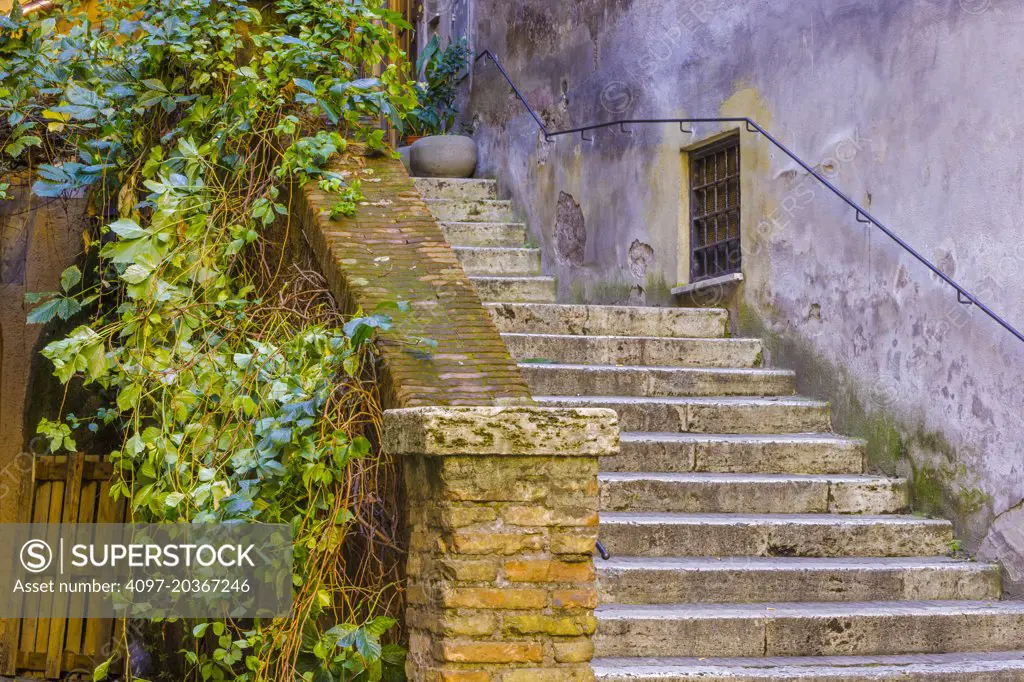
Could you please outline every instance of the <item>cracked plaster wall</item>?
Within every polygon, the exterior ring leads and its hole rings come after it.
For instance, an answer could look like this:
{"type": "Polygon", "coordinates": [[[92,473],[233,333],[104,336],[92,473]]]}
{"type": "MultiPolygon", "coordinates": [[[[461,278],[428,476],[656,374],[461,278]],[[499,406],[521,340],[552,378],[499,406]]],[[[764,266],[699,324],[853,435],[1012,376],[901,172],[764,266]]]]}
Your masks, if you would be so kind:
{"type": "MultiPolygon", "coordinates": [[[[474,0],[470,22],[474,49],[493,49],[547,124],[555,128],[620,117],[751,115],[1012,322],[1024,327],[1024,237],[1024,153],[1023,107],[1024,7],[1015,0],[805,0],[582,0],[575,2],[474,0]]],[[[738,332],[766,337],[771,362],[800,371],[801,391],[832,400],[839,430],[869,439],[873,469],[912,477],[916,509],[953,516],[968,548],[1005,561],[1010,589],[1024,589],[1024,380],[1024,345],[978,312],[957,304],[953,292],[880,233],[854,222],[853,215],[787,159],[744,132],[744,283],[732,301],[738,332]]],[[[597,132],[593,144],[572,136],[546,142],[491,65],[476,67],[463,117],[480,144],[482,176],[495,176],[527,218],[549,274],[558,275],[561,299],[592,302],[667,304],[688,263],[680,252],[680,148],[724,130],[718,125],[696,125],[691,136],[667,125],[597,132]],[[559,229],[566,216],[566,195],[579,210],[585,231],[571,230],[571,257],[558,257],[559,229]]]]}

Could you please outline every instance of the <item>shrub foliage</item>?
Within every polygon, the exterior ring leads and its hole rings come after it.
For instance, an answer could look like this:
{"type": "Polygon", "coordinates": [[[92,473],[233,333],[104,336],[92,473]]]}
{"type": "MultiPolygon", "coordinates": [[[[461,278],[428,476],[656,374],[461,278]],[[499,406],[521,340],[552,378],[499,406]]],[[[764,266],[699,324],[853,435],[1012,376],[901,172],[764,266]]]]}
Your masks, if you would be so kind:
{"type": "MultiPolygon", "coordinates": [[[[86,237],[82,266],[65,270],[59,291],[35,294],[30,322],[65,321],[70,332],[43,350],[61,383],[82,385],[102,403],[72,415],[60,404],[38,426],[53,451],[74,450],[80,430],[89,430],[91,442],[106,442],[117,474],[112,494],[129,499],[132,519],[150,522],[242,522],[291,524],[296,540],[292,619],[188,623],[180,653],[188,680],[374,680],[401,674],[401,649],[380,643],[391,628],[395,577],[383,558],[393,533],[382,494],[393,482],[371,444],[379,410],[367,373],[371,366],[370,332],[390,324],[387,310],[343,321],[316,276],[299,268],[287,257],[288,195],[296,184],[316,180],[325,191],[337,192],[349,215],[356,208],[359,183],[374,180],[330,171],[328,163],[354,140],[373,151],[384,149],[382,118],[399,126],[417,100],[392,31],[402,20],[376,0],[283,0],[259,4],[228,0],[104,0],[87,8],[68,1],[44,17],[25,16],[17,4],[0,26],[0,168],[20,165],[36,171],[35,195],[52,198],[87,194],[98,224],[86,237]]],[[[95,671],[99,680],[112,668],[108,661],[95,671]]]]}

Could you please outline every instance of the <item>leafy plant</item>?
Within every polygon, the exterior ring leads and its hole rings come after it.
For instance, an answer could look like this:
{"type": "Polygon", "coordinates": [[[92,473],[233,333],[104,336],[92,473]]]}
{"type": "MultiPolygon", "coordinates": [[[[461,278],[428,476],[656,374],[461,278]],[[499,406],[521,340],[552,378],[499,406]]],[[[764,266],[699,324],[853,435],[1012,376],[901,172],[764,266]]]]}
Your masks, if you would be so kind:
{"type": "Polygon", "coordinates": [[[457,112],[454,105],[457,94],[457,85],[470,61],[471,53],[465,36],[452,42],[442,51],[438,37],[434,36],[427,44],[417,60],[416,71],[420,80],[416,85],[418,104],[408,115],[408,132],[415,135],[438,135],[447,133],[453,125],[457,112]]]}
{"type": "Polygon", "coordinates": [[[28,314],[28,322],[34,324],[46,323],[56,317],[62,320],[67,320],[82,310],[83,305],[89,304],[97,300],[95,295],[85,296],[80,299],[73,294],[73,289],[82,281],[82,274],[79,268],[73,265],[63,271],[60,280],[61,290],[56,292],[30,293],[25,295],[25,302],[31,305],[40,304],[28,314]]]}
{"type": "Polygon", "coordinates": [[[335,220],[355,215],[357,208],[357,203],[363,200],[364,196],[362,193],[360,181],[357,180],[352,182],[349,186],[340,191],[340,198],[332,206],[330,210],[330,219],[335,220]]]}
{"type": "MultiPolygon", "coordinates": [[[[59,17],[25,17],[17,3],[0,24],[0,154],[5,164],[34,165],[39,177],[32,190],[45,198],[87,192],[97,215],[117,215],[87,236],[86,267],[65,270],[59,291],[31,295],[30,321],[67,320],[78,326],[43,349],[62,383],[90,386],[90,409],[41,421],[38,428],[54,452],[76,448],[75,430],[85,427],[115,465],[112,495],[129,499],[132,519],[150,522],[212,522],[289,523],[295,536],[294,618],[269,621],[196,622],[181,650],[188,680],[371,682],[400,672],[399,651],[379,642],[395,623],[387,617],[398,576],[382,561],[393,538],[386,495],[394,479],[371,446],[380,406],[366,373],[373,370],[373,331],[389,327],[398,303],[350,321],[340,317],[319,276],[288,260],[284,233],[290,194],[297,184],[313,180],[355,209],[360,176],[331,169],[332,159],[352,152],[351,139],[372,150],[383,148],[382,117],[399,126],[417,100],[412,86],[400,78],[406,63],[391,30],[402,21],[379,0],[283,0],[258,6],[239,0],[113,0],[90,7],[91,19],[74,0],[61,6],[59,17]]],[[[97,679],[108,674],[109,661],[96,670],[97,679]]]]}

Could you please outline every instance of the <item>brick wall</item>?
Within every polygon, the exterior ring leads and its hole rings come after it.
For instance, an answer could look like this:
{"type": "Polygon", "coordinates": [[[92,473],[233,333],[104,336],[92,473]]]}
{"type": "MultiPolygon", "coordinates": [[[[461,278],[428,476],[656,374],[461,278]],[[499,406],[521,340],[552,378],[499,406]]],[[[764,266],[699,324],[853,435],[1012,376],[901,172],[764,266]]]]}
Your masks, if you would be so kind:
{"type": "Polygon", "coordinates": [[[410,637],[407,670],[411,682],[579,682],[594,679],[590,664],[597,598],[593,560],[598,524],[598,458],[618,451],[618,426],[614,411],[535,408],[525,382],[452,250],[400,162],[391,159],[350,156],[337,168],[362,182],[365,201],[353,218],[330,220],[329,211],[335,199],[311,183],[293,195],[293,212],[339,303],[350,312],[371,312],[383,302],[406,301],[412,311],[396,318],[396,328],[379,335],[383,359],[385,404],[402,408],[385,412],[383,446],[389,455],[401,458],[406,496],[402,517],[408,533],[406,626],[410,637]],[[436,348],[416,342],[419,336],[434,340],[436,348]]]}
{"type": "Polygon", "coordinates": [[[528,388],[489,316],[401,162],[383,156],[371,158],[352,155],[338,165],[339,170],[361,180],[365,200],[354,217],[331,220],[328,213],[336,199],[310,182],[293,196],[293,213],[315,254],[337,300],[351,312],[359,308],[371,314],[382,302],[409,301],[411,312],[397,316],[395,329],[380,335],[389,402],[393,406],[531,404],[528,388]],[[437,342],[436,348],[415,341],[421,337],[437,342]]]}
{"type": "Polygon", "coordinates": [[[568,682],[594,679],[590,665],[597,599],[593,555],[598,530],[598,457],[614,454],[618,446],[617,418],[612,410],[523,408],[426,408],[386,412],[383,441],[388,452],[404,457],[409,545],[406,625],[410,632],[408,674],[414,682],[568,682]]]}

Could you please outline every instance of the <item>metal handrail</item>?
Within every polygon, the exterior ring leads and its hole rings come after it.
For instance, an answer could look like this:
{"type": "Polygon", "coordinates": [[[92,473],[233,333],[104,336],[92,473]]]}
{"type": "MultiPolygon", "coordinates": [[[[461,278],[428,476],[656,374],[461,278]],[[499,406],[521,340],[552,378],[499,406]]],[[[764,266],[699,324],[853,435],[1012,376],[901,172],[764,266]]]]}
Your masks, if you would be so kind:
{"type": "Polygon", "coordinates": [[[550,131],[513,81],[496,56],[486,48],[475,57],[474,63],[483,58],[490,59],[513,90],[516,96],[544,134],[546,140],[561,136],[579,133],[587,141],[593,140],[584,136],[586,132],[618,126],[625,132],[625,125],[648,124],[679,124],[682,132],[690,132],[683,129],[683,124],[702,123],[744,123],[748,132],[760,134],[777,148],[798,164],[808,173],[848,205],[855,210],[857,222],[875,226],[956,291],[958,303],[969,305],[974,305],[1018,339],[1024,343],[1024,334],[1014,327],[915,249],[893,231],[788,148],[750,117],[653,118],[649,119],[619,119],[562,130],[550,131]]]}

